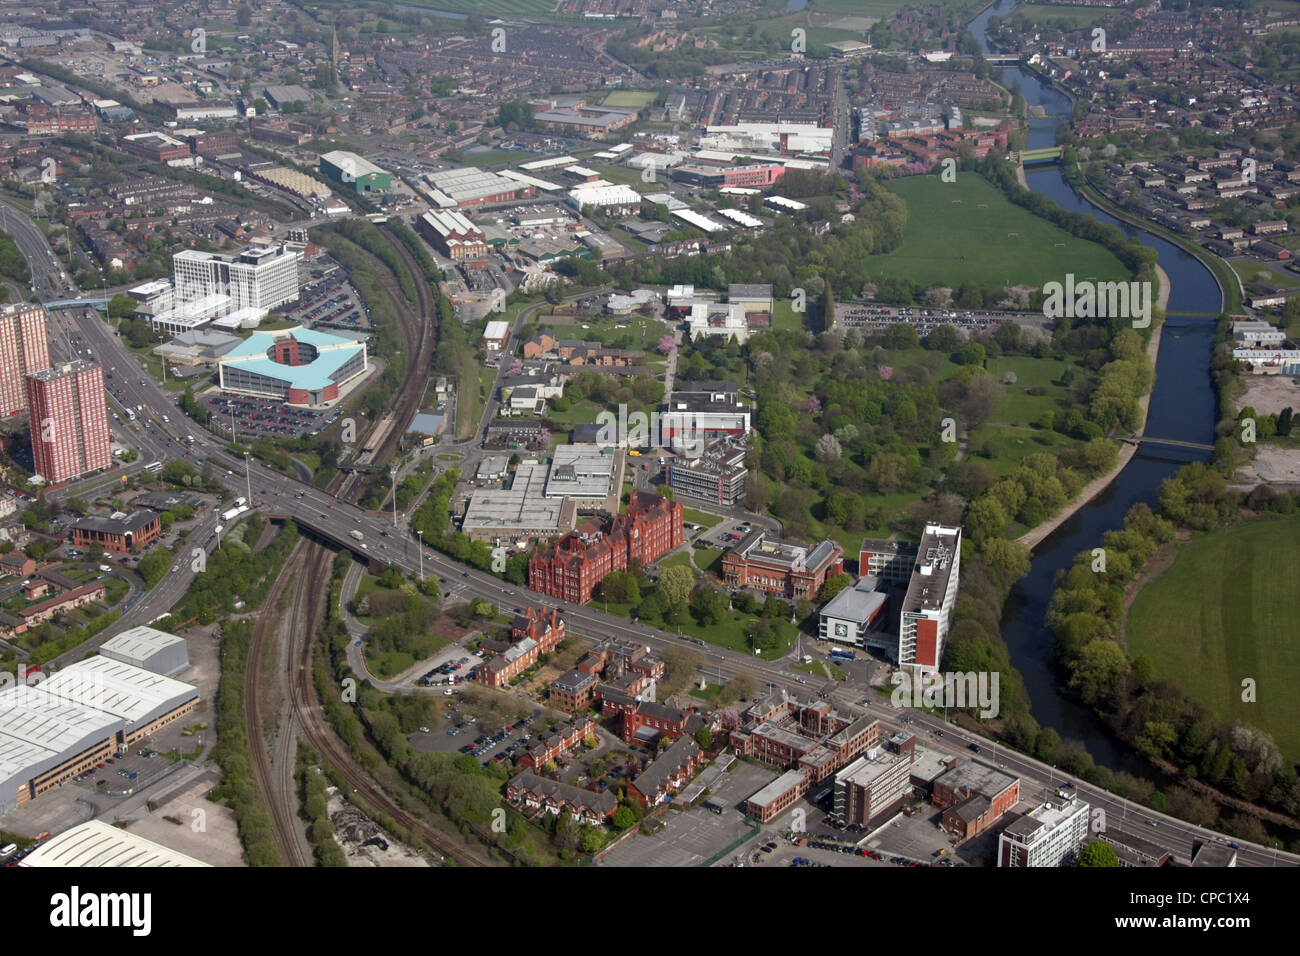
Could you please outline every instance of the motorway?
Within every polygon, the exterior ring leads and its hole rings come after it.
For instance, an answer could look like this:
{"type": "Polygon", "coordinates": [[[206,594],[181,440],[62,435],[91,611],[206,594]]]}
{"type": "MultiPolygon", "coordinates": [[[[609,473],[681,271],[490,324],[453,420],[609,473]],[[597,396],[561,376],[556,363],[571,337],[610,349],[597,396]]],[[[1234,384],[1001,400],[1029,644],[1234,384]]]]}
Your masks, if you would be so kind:
{"type": "MultiPolygon", "coordinates": [[[[264,466],[254,465],[242,487],[237,475],[246,463],[227,451],[223,443],[204,430],[187,424],[168,393],[146,373],[136,374],[137,362],[117,335],[97,316],[87,319],[85,309],[75,309],[71,314],[99,362],[122,372],[113,376],[127,402],[161,414],[175,412],[177,417],[170,426],[157,422],[136,435],[143,445],[163,457],[169,436],[174,442],[187,431],[197,438],[192,456],[235,474],[228,476],[236,494],[249,494],[250,504],[267,514],[293,519],[301,529],[352,549],[357,556],[381,562],[388,561],[410,574],[436,574],[468,597],[483,597],[508,610],[530,603],[559,608],[574,631],[593,639],[634,637],[659,653],[674,643],[700,648],[700,642],[595,610],[539,595],[425,549],[410,537],[409,526],[393,532],[391,513],[369,512],[264,466]],[[354,530],[362,532],[362,543],[347,537],[354,530]]],[[[1061,779],[1052,767],[983,739],[959,732],[939,718],[918,710],[906,712],[912,723],[903,724],[904,712],[885,706],[870,708],[889,732],[907,727],[919,735],[941,730],[961,748],[971,739],[991,748],[1005,768],[1022,775],[1024,792],[1028,799],[1061,779]]],[[[1086,785],[1079,785],[1080,794],[1106,811],[1109,820],[1157,820],[1157,826],[1142,825],[1142,835],[1187,861],[1193,837],[1208,842],[1223,841],[1218,834],[1149,810],[1086,785]]],[[[730,650],[707,647],[707,672],[726,679],[745,669],[774,688],[808,696],[814,685],[781,663],[768,662],[730,650]]],[[[193,575],[189,561],[177,559],[163,582],[94,640],[98,643],[127,628],[154,619],[182,597],[193,575]]],[[[1241,842],[1240,863],[1261,866],[1300,863],[1300,857],[1241,842]]],[[[841,707],[853,709],[864,688],[826,687],[829,696],[841,707]]],[[[45,250],[43,237],[29,222],[19,246],[32,261],[30,233],[34,232],[45,250]]],[[[60,657],[60,662],[79,659],[90,645],[84,645],[60,657]]],[[[80,481],[59,490],[61,494],[75,494],[80,481]]],[[[73,293],[65,284],[56,290],[61,298],[73,293]]],[[[7,221],[11,228],[20,217],[10,214],[7,221]]],[[[193,540],[206,541],[206,529],[193,540]]]]}

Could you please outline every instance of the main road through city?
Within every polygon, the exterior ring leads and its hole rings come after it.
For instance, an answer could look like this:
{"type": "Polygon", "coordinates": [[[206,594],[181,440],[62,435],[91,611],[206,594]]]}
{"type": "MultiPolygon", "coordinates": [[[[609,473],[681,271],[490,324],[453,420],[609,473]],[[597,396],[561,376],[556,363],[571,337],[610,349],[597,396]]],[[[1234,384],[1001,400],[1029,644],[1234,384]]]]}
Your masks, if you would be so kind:
{"type": "MultiPolygon", "coordinates": [[[[187,422],[169,394],[147,373],[108,324],[82,307],[68,311],[96,359],[114,372],[112,380],[125,404],[151,411],[152,423],[134,430],[143,454],[167,455],[187,433],[196,436],[192,456],[228,473],[225,482],[238,494],[248,494],[252,507],[293,521],[305,531],[350,548],[358,556],[381,565],[389,561],[411,575],[435,574],[467,598],[484,597],[508,613],[529,603],[559,608],[574,631],[593,639],[633,638],[660,652],[674,643],[699,648],[701,642],[596,610],[539,595],[420,547],[404,521],[395,528],[392,512],[367,512],[312,486],[231,454],[220,440],[187,422]],[[177,416],[169,425],[159,421],[162,414],[177,416]],[[348,537],[353,530],[362,532],[362,543],[348,537]]],[[[897,709],[883,702],[863,709],[858,703],[865,688],[830,683],[819,689],[847,711],[874,714],[888,732],[906,729],[930,737],[929,746],[960,749],[975,741],[990,749],[990,759],[1021,778],[1025,799],[1064,783],[1065,777],[1050,766],[972,734],[920,709],[897,709]]],[[[1075,784],[1083,798],[1106,812],[1109,825],[1134,831],[1187,861],[1193,840],[1224,843],[1221,835],[1154,812],[1084,784],[1075,784]]],[[[774,689],[808,695],[815,690],[808,680],[783,665],[718,647],[707,647],[705,673],[723,679],[747,670],[774,689]]],[[[91,642],[100,643],[121,630],[157,618],[181,598],[194,573],[187,553],[177,556],[163,581],[91,642]]],[[[49,258],[43,235],[28,220],[9,211],[3,223],[34,267],[49,258]]],[[[1252,865],[1297,865],[1300,857],[1242,842],[1239,861],[1252,865]]],[[[59,495],[71,495],[106,478],[102,475],[61,488],[59,495]]],[[[57,274],[49,293],[64,297],[75,293],[57,274]]],[[[190,541],[200,544],[207,540],[216,518],[212,515],[190,541]]],[[[84,656],[88,643],[61,657],[59,664],[84,656]]],[[[107,477],[120,482],[120,471],[107,477]]]]}

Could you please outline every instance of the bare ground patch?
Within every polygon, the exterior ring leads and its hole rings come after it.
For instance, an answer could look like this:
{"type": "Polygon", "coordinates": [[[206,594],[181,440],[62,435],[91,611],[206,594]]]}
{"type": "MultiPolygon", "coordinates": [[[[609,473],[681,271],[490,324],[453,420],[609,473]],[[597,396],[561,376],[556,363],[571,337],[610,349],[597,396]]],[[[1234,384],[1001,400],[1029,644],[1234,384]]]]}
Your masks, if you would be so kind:
{"type": "Polygon", "coordinates": [[[1272,483],[1300,483],[1300,449],[1263,444],[1257,447],[1254,461],[1238,469],[1235,476],[1237,481],[1251,483],[1267,482],[1272,483]]]}
{"type": "Polygon", "coordinates": [[[1245,386],[1243,393],[1233,400],[1235,414],[1239,414],[1244,407],[1251,406],[1260,414],[1278,414],[1287,406],[1300,411],[1300,381],[1290,376],[1274,375],[1255,375],[1253,376],[1242,376],[1240,380],[1245,386]]]}

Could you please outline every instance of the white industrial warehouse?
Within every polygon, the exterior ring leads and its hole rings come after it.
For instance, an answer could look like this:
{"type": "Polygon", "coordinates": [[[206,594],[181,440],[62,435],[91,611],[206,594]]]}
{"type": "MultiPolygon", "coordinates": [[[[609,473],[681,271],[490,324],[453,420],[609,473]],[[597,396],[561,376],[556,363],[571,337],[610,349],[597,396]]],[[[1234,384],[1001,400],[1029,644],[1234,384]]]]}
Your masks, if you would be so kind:
{"type": "Polygon", "coordinates": [[[189,666],[186,640],[182,638],[147,626],[141,625],[127,630],[109,640],[98,649],[100,655],[169,677],[189,666]]]}
{"type": "MultiPolygon", "coordinates": [[[[11,686],[0,690],[0,813],[5,813],[65,783],[169,723],[193,711],[199,700],[197,687],[109,656],[98,656],[69,665],[39,684],[11,686]]],[[[149,663],[177,653],[163,649],[162,654],[145,652],[141,658],[149,663]]]]}
{"type": "Polygon", "coordinates": [[[54,836],[26,857],[20,865],[24,867],[208,867],[206,863],[100,820],[91,820],[54,836]]]}

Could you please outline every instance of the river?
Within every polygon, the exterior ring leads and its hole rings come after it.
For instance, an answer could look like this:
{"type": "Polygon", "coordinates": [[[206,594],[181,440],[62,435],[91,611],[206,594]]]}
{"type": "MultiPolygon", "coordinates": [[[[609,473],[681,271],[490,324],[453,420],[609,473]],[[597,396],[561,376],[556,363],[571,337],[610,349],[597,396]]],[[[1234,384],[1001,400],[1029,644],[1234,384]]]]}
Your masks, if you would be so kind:
{"type": "MultiPolygon", "coordinates": [[[[1016,585],[1004,615],[1003,634],[1013,663],[1023,676],[1034,716],[1041,726],[1055,728],[1063,738],[1081,741],[1098,764],[1149,774],[1150,770],[1135,753],[1115,741],[1091,711],[1060,693],[1060,673],[1053,665],[1053,635],[1044,625],[1056,572],[1071,565],[1076,553],[1099,546],[1103,531],[1121,527],[1125,513],[1138,501],[1155,506],[1160,484],[1188,462],[1208,459],[1208,453],[1172,447],[1156,452],[1140,451],[1105,490],[1036,547],[1028,576],[1016,585]]],[[[1093,213],[1101,221],[1114,224],[1159,253],[1159,263],[1171,279],[1172,292],[1158,356],[1146,435],[1212,444],[1216,413],[1210,367],[1216,323],[1213,318],[1179,314],[1217,312],[1221,309],[1221,293],[1211,272],[1193,257],[1166,240],[1123,223],[1082,199],[1065,181],[1058,165],[1027,172],[1028,186],[1068,209],[1093,213]]],[[[1030,106],[1042,105],[1049,116],[1030,120],[1029,149],[1055,145],[1055,128],[1069,117],[1070,101],[1032,73],[1016,66],[1001,69],[1000,83],[1023,94],[1030,106]]],[[[1017,0],[1000,0],[971,21],[970,28],[984,52],[989,52],[985,35],[990,15],[1007,16],[1017,0]]],[[[1071,270],[1069,262],[1061,262],[1061,279],[1071,270]]]]}

